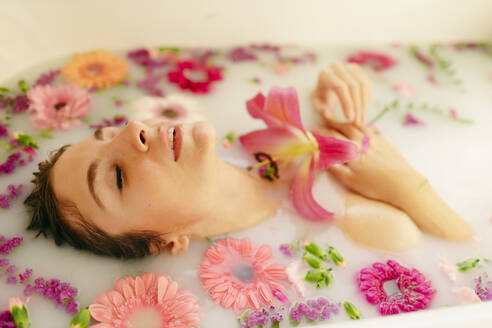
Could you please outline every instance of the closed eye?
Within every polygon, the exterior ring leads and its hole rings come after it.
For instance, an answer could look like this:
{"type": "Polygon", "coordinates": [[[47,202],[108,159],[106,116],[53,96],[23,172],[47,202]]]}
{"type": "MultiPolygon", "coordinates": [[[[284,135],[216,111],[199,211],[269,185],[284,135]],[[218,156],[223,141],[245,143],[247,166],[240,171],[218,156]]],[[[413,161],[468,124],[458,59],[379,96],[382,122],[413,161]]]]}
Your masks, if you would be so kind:
{"type": "Polygon", "coordinates": [[[116,183],[119,190],[121,190],[123,186],[122,177],[122,173],[121,169],[117,164],[115,168],[116,174],[116,183]]]}

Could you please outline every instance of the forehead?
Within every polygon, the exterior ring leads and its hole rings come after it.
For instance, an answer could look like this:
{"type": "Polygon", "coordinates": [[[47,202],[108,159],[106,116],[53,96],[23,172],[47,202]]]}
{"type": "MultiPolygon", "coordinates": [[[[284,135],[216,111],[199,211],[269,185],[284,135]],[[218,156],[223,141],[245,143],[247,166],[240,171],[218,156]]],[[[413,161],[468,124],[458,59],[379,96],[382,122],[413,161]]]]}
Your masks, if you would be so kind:
{"type": "Polygon", "coordinates": [[[50,180],[53,192],[57,200],[62,201],[69,201],[74,202],[82,213],[86,213],[91,206],[91,200],[87,184],[87,169],[92,161],[96,158],[98,143],[92,135],[82,141],[67,147],[65,151],[60,156],[50,172],[50,180]]]}

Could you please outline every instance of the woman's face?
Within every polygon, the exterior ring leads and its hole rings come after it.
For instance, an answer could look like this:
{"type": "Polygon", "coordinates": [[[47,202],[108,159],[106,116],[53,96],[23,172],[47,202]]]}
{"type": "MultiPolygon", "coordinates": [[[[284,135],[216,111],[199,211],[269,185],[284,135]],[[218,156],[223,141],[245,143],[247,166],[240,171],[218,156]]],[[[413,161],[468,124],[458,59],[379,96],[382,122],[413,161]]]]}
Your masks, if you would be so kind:
{"type": "Polygon", "coordinates": [[[215,131],[210,124],[203,122],[187,125],[173,125],[161,120],[154,119],[141,122],[132,120],[124,128],[108,127],[98,130],[91,136],[81,142],[68,147],[55,164],[50,177],[54,193],[59,201],[71,201],[76,205],[84,219],[111,235],[139,230],[151,230],[165,235],[180,234],[209,211],[212,203],[210,190],[217,174],[217,158],[215,154],[215,131]]]}

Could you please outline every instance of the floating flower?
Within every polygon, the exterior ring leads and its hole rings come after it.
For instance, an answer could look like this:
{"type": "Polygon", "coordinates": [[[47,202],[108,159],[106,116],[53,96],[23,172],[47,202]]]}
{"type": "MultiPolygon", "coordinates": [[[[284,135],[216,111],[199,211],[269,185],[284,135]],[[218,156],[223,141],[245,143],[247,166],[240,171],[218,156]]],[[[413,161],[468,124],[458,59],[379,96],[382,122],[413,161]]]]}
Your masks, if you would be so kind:
{"type": "Polygon", "coordinates": [[[364,51],[351,55],[347,58],[347,62],[356,63],[363,66],[370,66],[373,70],[378,72],[386,70],[396,65],[397,61],[389,56],[381,53],[371,52],[365,52],[364,51]]]}
{"type": "MultiPolygon", "coordinates": [[[[249,114],[254,118],[262,119],[267,124],[267,129],[254,131],[240,137],[241,144],[252,154],[265,153],[271,156],[280,169],[290,165],[295,171],[290,183],[290,197],[297,212],[309,220],[321,221],[331,218],[333,214],[320,206],[312,196],[312,189],[314,181],[315,169],[325,169],[334,164],[344,163],[357,157],[357,146],[353,143],[331,137],[322,136],[305,130],[301,121],[297,93],[294,88],[285,88],[273,87],[266,98],[260,93],[246,104],[249,114]]],[[[263,161],[253,167],[260,167],[268,163],[263,161]]]]}
{"type": "Polygon", "coordinates": [[[454,295],[464,304],[470,304],[479,303],[482,301],[481,300],[473,289],[468,287],[453,287],[451,291],[453,295],[454,295]]]}
{"type": "Polygon", "coordinates": [[[407,113],[403,122],[403,125],[408,126],[413,126],[424,125],[424,123],[420,120],[416,118],[413,114],[409,113],[407,113]]]}
{"type": "Polygon", "coordinates": [[[73,60],[68,62],[61,70],[61,74],[70,81],[75,83],[82,87],[89,89],[93,87],[102,88],[108,87],[122,81],[127,74],[127,64],[125,60],[117,57],[113,54],[102,50],[98,50],[90,52],[78,54],[74,56],[73,60]]]}
{"type": "Polygon", "coordinates": [[[441,272],[447,276],[450,281],[455,282],[457,281],[457,277],[458,271],[456,265],[450,263],[447,259],[443,258],[440,258],[439,261],[438,265],[441,272]]]}
{"type": "Polygon", "coordinates": [[[427,81],[432,84],[437,86],[438,84],[439,86],[439,82],[436,79],[434,74],[429,74],[427,77],[427,81]]]}
{"type": "Polygon", "coordinates": [[[212,66],[207,66],[203,63],[195,61],[182,61],[177,63],[175,70],[168,72],[168,78],[169,82],[178,84],[182,90],[189,90],[194,93],[207,93],[210,91],[211,85],[214,81],[222,80],[222,71],[220,67],[212,66]]]}
{"type": "Polygon", "coordinates": [[[291,66],[289,63],[289,62],[280,61],[276,61],[272,64],[272,68],[275,74],[279,75],[283,75],[290,71],[291,66]]]}
{"type": "Polygon", "coordinates": [[[61,282],[57,279],[52,279],[46,280],[42,278],[37,278],[34,282],[34,286],[27,284],[24,289],[24,295],[29,296],[34,292],[43,295],[45,299],[52,299],[55,303],[57,307],[63,306],[66,312],[70,314],[74,314],[78,312],[78,302],[76,298],[78,294],[78,290],[70,285],[71,284],[61,282]]]}
{"type": "Polygon", "coordinates": [[[344,308],[349,317],[353,320],[357,320],[361,319],[361,315],[359,311],[355,305],[350,302],[346,301],[343,303],[344,307],[344,308]]]}
{"type": "Polygon", "coordinates": [[[267,245],[262,245],[258,247],[253,247],[247,238],[239,239],[228,238],[224,240],[219,240],[216,245],[212,246],[204,253],[204,257],[199,267],[199,279],[203,287],[210,295],[213,301],[226,308],[230,308],[237,313],[247,308],[258,310],[262,305],[269,306],[274,302],[273,289],[283,293],[285,289],[282,283],[288,284],[287,274],[283,265],[274,263],[271,252],[271,248],[267,245]]]}
{"type": "Polygon", "coordinates": [[[188,292],[181,289],[176,281],[172,281],[167,275],[158,275],[154,273],[145,273],[134,278],[129,276],[115,280],[114,290],[109,291],[99,296],[94,303],[89,306],[89,310],[92,317],[101,323],[91,326],[94,328],[108,328],[112,327],[123,328],[133,327],[133,323],[144,312],[152,311],[159,317],[160,327],[190,327],[197,326],[200,320],[200,312],[198,303],[194,296],[188,292]]]}
{"type": "Polygon", "coordinates": [[[59,74],[61,70],[57,69],[55,70],[51,70],[39,76],[34,85],[34,86],[43,85],[49,85],[53,83],[53,82],[59,74]]]}
{"type": "Polygon", "coordinates": [[[230,50],[227,55],[227,58],[234,62],[253,61],[255,61],[259,58],[253,52],[249,52],[246,48],[242,47],[237,47],[230,50]]]}
{"type": "Polygon", "coordinates": [[[429,306],[435,292],[432,288],[430,281],[426,281],[426,277],[416,269],[409,270],[392,260],[388,260],[386,264],[376,262],[370,267],[362,269],[358,275],[358,282],[359,288],[364,294],[367,301],[374,305],[378,305],[379,311],[382,315],[397,314],[401,312],[409,312],[427,308],[429,306]],[[383,287],[384,282],[395,280],[400,291],[394,295],[387,295],[383,287]]]}
{"type": "Polygon", "coordinates": [[[492,299],[492,281],[489,280],[487,272],[484,272],[483,274],[479,276],[474,279],[475,284],[475,291],[478,297],[483,301],[491,301],[492,299]]]}
{"type": "Polygon", "coordinates": [[[288,278],[289,282],[293,285],[296,290],[301,297],[305,297],[306,292],[304,284],[304,273],[301,271],[303,263],[302,260],[298,260],[291,263],[287,266],[286,271],[288,278]]]}
{"type": "Polygon", "coordinates": [[[42,85],[35,87],[28,92],[28,97],[30,101],[30,106],[28,111],[31,124],[38,129],[42,129],[53,128],[57,130],[68,130],[81,124],[81,119],[90,113],[88,107],[91,101],[88,92],[73,84],[65,84],[54,87],[49,85],[43,86],[42,85]]]}
{"type": "Polygon", "coordinates": [[[20,328],[29,328],[30,326],[29,318],[26,306],[27,301],[25,302],[19,298],[11,298],[8,300],[8,304],[12,318],[16,326],[20,328]]]}
{"type": "Polygon", "coordinates": [[[204,121],[206,119],[201,115],[199,114],[200,110],[196,102],[191,98],[178,94],[174,94],[164,97],[143,97],[136,100],[132,103],[132,108],[134,109],[134,113],[132,119],[143,120],[151,118],[161,118],[175,123],[204,121]]]}
{"type": "Polygon", "coordinates": [[[318,299],[314,299],[308,300],[304,303],[299,303],[292,307],[289,312],[290,319],[292,324],[296,326],[301,323],[304,318],[311,322],[316,321],[323,321],[328,320],[331,316],[331,314],[335,314],[335,315],[339,313],[339,305],[331,302],[327,299],[323,297],[319,297],[318,299]]]}
{"type": "Polygon", "coordinates": [[[415,97],[416,93],[414,89],[409,85],[404,83],[394,83],[392,86],[393,90],[400,95],[407,98],[411,98],[415,97]]]}
{"type": "Polygon", "coordinates": [[[123,115],[115,115],[112,120],[110,119],[104,119],[99,123],[94,123],[89,125],[89,128],[93,129],[97,129],[105,127],[110,127],[110,126],[114,127],[118,127],[128,122],[128,119],[123,115]]]}
{"type": "Polygon", "coordinates": [[[5,310],[7,311],[0,312],[0,327],[5,328],[17,328],[17,326],[14,322],[11,312],[9,310],[5,310]]]}

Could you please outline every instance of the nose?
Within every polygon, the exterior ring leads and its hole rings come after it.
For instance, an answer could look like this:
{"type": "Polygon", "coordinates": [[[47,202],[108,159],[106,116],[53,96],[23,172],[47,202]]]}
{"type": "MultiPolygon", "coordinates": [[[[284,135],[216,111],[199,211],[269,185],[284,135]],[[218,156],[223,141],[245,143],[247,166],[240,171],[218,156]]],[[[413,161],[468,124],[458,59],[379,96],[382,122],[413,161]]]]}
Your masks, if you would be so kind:
{"type": "Polygon", "coordinates": [[[141,122],[137,121],[131,121],[123,128],[115,139],[116,141],[132,146],[136,150],[140,152],[146,152],[149,147],[148,145],[149,127],[141,122]]]}

